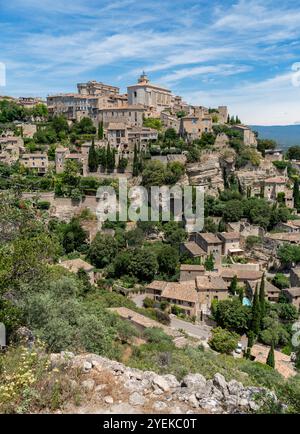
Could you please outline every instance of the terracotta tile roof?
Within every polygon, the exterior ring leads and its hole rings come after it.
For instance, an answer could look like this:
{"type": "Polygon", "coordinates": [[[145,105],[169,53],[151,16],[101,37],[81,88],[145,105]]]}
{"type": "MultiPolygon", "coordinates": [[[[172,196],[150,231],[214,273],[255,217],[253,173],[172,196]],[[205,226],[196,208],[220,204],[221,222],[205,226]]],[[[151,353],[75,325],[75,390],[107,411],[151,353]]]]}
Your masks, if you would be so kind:
{"type": "MultiPolygon", "coordinates": [[[[275,367],[278,372],[286,378],[296,375],[296,372],[292,363],[291,364],[290,356],[286,355],[276,350],[274,351],[275,361],[275,367]]],[[[258,344],[254,344],[251,350],[251,354],[255,357],[255,361],[262,363],[266,363],[266,362],[270,348],[264,345],[258,344]]]]}
{"type": "Polygon", "coordinates": [[[185,264],[181,264],[180,269],[180,271],[205,271],[205,267],[202,265],[185,264]]]}
{"type": "Polygon", "coordinates": [[[197,290],[201,291],[214,290],[212,291],[220,290],[227,290],[228,286],[221,276],[217,275],[215,275],[209,274],[211,275],[197,276],[196,279],[197,290]]]}
{"type": "Polygon", "coordinates": [[[239,232],[235,232],[231,231],[233,232],[222,232],[217,235],[222,239],[227,240],[236,239],[240,239],[240,234],[239,232]]]}
{"type": "Polygon", "coordinates": [[[93,270],[94,267],[90,264],[80,258],[76,258],[78,259],[68,260],[62,261],[59,265],[63,266],[63,267],[68,269],[73,272],[77,272],[80,269],[84,269],[85,271],[89,271],[93,270]]]}
{"type": "Polygon", "coordinates": [[[265,183],[274,184],[285,184],[287,182],[287,178],[286,177],[282,177],[278,176],[279,177],[272,177],[265,179],[265,183]]]}
{"type": "Polygon", "coordinates": [[[196,256],[203,256],[207,254],[204,251],[197,243],[193,242],[187,242],[183,244],[186,249],[191,253],[196,256]]]}
{"type": "Polygon", "coordinates": [[[265,292],[268,294],[272,292],[275,293],[279,294],[281,291],[280,289],[275,286],[270,282],[266,280],[265,281],[265,292]]]}
{"type": "Polygon", "coordinates": [[[198,294],[195,288],[195,280],[190,281],[182,282],[179,283],[177,282],[167,282],[167,283],[161,295],[164,298],[190,302],[195,304],[198,300],[198,294]]]}
{"type": "Polygon", "coordinates": [[[110,308],[107,310],[114,312],[118,314],[124,319],[128,319],[134,323],[146,328],[152,328],[154,327],[163,329],[166,333],[167,334],[171,336],[175,336],[179,333],[169,327],[162,324],[152,319],[138,313],[125,307],[118,307],[116,308],[110,308]]]}
{"type": "Polygon", "coordinates": [[[266,234],[266,238],[272,239],[276,241],[294,242],[299,243],[300,243],[300,233],[289,233],[283,232],[281,233],[270,233],[266,234]]]}
{"type": "Polygon", "coordinates": [[[284,291],[290,294],[293,298],[296,297],[300,297],[300,287],[293,287],[285,289],[284,290],[284,291]]]}
{"type": "Polygon", "coordinates": [[[165,281],[158,281],[156,280],[152,282],[145,287],[148,289],[160,290],[162,291],[165,287],[167,282],[165,281]]]}
{"type": "Polygon", "coordinates": [[[199,236],[203,238],[208,244],[222,244],[222,242],[215,234],[211,233],[200,233],[199,236]]]}
{"type": "Polygon", "coordinates": [[[232,278],[236,275],[238,279],[247,280],[258,280],[262,278],[263,272],[261,271],[252,270],[234,269],[229,267],[227,268],[223,268],[220,273],[223,278],[227,278],[228,279],[232,278]]]}

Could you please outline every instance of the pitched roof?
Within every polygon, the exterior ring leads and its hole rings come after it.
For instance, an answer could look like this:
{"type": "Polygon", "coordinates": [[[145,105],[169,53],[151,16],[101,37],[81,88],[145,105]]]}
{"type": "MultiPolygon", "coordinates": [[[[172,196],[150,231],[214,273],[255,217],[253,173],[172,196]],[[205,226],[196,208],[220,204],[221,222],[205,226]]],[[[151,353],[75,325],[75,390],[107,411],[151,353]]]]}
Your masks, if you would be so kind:
{"type": "Polygon", "coordinates": [[[284,290],[284,291],[290,294],[293,298],[296,297],[300,297],[300,287],[293,287],[285,289],[284,290]]]}
{"type": "Polygon", "coordinates": [[[272,293],[270,292],[276,293],[280,293],[281,291],[280,289],[275,286],[270,282],[266,280],[265,281],[265,290],[267,294],[272,293]]]}
{"type": "Polygon", "coordinates": [[[232,278],[236,275],[238,279],[247,280],[258,280],[262,278],[263,272],[261,271],[251,270],[237,269],[239,268],[234,269],[229,267],[227,268],[223,268],[221,271],[221,276],[228,279],[232,278]]]}
{"type": "Polygon", "coordinates": [[[181,283],[175,282],[167,282],[165,287],[161,295],[162,297],[177,300],[190,302],[195,304],[198,300],[198,294],[195,288],[195,280],[190,280],[192,281],[180,282],[181,283]]]}
{"type": "Polygon", "coordinates": [[[272,177],[265,179],[265,183],[274,184],[285,184],[287,182],[287,178],[286,177],[282,177],[278,176],[279,177],[272,177]]]}
{"type": "Polygon", "coordinates": [[[180,269],[180,271],[205,271],[205,267],[203,265],[189,264],[181,264],[180,269]]]}
{"type": "Polygon", "coordinates": [[[240,234],[239,232],[235,232],[231,231],[232,232],[222,232],[218,234],[218,236],[225,240],[238,239],[240,239],[240,234]]]}
{"type": "Polygon", "coordinates": [[[91,271],[94,267],[90,264],[80,258],[76,258],[78,259],[68,260],[66,260],[61,262],[60,265],[68,269],[73,272],[77,272],[79,269],[83,269],[86,271],[91,271]]]}
{"type": "Polygon", "coordinates": [[[154,281],[149,284],[148,284],[146,288],[149,289],[160,290],[162,291],[165,287],[167,282],[166,281],[162,281],[154,280],[154,281]]]}
{"type": "Polygon", "coordinates": [[[199,236],[203,238],[208,244],[222,244],[222,242],[215,234],[207,232],[208,233],[199,233],[199,236]]]}
{"type": "Polygon", "coordinates": [[[200,291],[215,290],[213,291],[220,290],[227,290],[228,286],[221,276],[217,275],[215,275],[209,274],[211,275],[197,276],[196,279],[197,289],[200,291]]]}
{"type": "Polygon", "coordinates": [[[202,248],[196,243],[192,241],[190,242],[183,243],[184,247],[191,253],[196,256],[202,256],[206,255],[206,254],[202,248]]]}

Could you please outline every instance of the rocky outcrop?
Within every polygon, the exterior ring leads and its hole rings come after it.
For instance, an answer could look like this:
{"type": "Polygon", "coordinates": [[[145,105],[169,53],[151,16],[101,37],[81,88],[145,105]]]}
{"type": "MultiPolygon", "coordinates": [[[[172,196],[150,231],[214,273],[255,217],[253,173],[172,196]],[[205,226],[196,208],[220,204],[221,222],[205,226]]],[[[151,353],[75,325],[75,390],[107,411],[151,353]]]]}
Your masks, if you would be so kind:
{"type": "Polygon", "coordinates": [[[77,355],[67,352],[59,354],[52,354],[50,359],[52,368],[59,369],[67,373],[70,368],[80,373],[78,386],[83,390],[87,397],[83,407],[75,408],[67,405],[59,412],[96,413],[196,413],[250,413],[258,411],[266,401],[278,402],[274,393],[263,388],[253,387],[245,387],[237,380],[226,381],[223,375],[216,373],[212,379],[207,379],[201,374],[188,374],[179,382],[173,374],[159,375],[150,371],[144,371],[127,367],[122,364],[94,354],[77,355]]]}

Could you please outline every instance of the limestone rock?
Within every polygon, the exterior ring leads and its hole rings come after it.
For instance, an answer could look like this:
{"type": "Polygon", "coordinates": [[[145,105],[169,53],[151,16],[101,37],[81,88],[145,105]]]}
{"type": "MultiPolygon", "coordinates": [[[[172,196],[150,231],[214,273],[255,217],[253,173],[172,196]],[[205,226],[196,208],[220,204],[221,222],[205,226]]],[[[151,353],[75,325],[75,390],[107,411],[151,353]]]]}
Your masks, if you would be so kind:
{"type": "Polygon", "coordinates": [[[140,393],[136,392],[132,393],[129,398],[129,403],[134,406],[140,406],[144,405],[145,401],[145,398],[140,393]]]}

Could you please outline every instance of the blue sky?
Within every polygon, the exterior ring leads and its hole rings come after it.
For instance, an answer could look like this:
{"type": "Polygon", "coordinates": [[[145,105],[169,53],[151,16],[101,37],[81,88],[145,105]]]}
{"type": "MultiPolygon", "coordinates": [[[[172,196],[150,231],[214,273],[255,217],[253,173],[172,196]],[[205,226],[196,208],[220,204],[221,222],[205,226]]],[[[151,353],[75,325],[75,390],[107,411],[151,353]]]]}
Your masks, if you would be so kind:
{"type": "Polygon", "coordinates": [[[45,96],[53,93],[75,91],[76,83],[94,79],[119,86],[125,92],[127,85],[135,83],[138,75],[145,70],[153,82],[167,86],[175,93],[183,96],[187,102],[209,106],[228,105],[232,114],[238,114],[246,124],[290,124],[300,122],[300,87],[292,69],[293,64],[300,61],[300,2],[293,0],[287,2],[271,0],[204,0],[109,0],[0,0],[0,62],[5,63],[7,72],[6,87],[0,87],[0,94],[45,96]]]}

